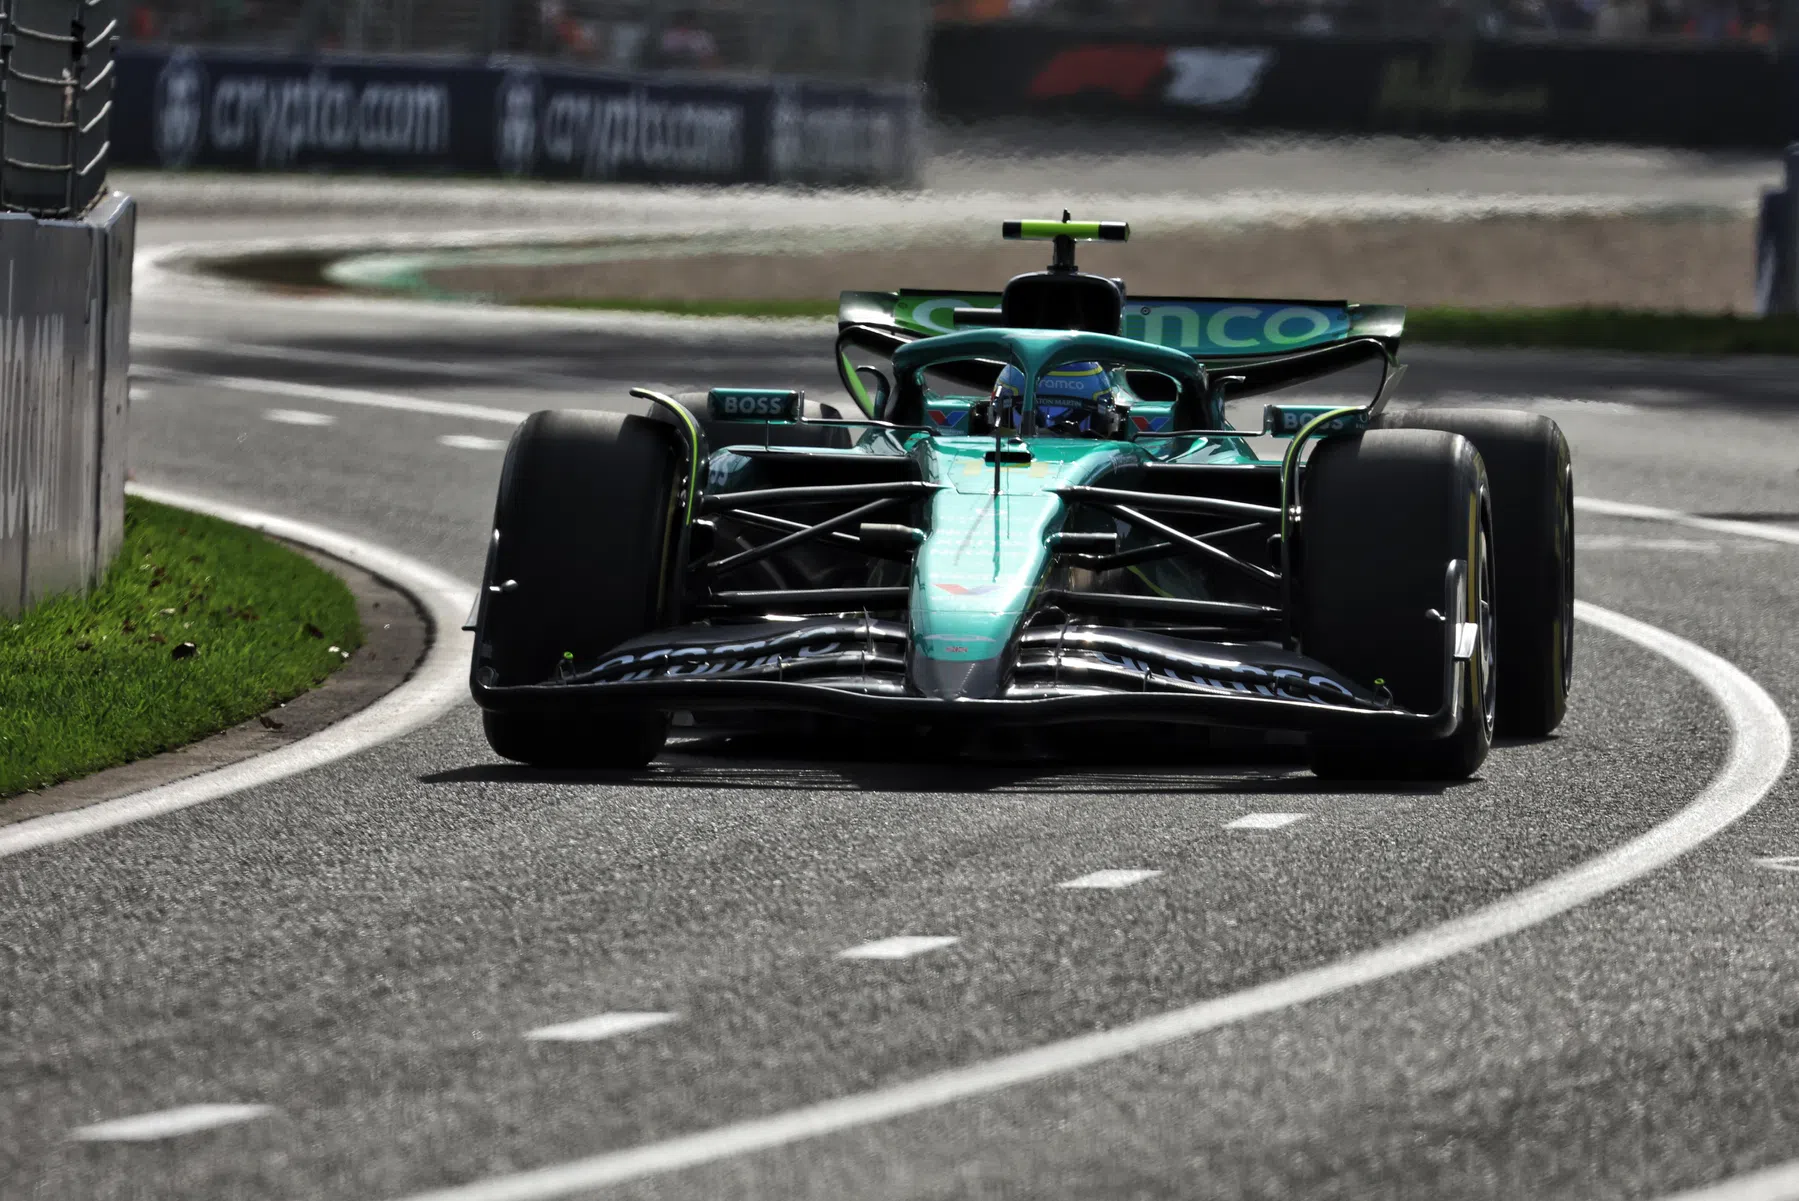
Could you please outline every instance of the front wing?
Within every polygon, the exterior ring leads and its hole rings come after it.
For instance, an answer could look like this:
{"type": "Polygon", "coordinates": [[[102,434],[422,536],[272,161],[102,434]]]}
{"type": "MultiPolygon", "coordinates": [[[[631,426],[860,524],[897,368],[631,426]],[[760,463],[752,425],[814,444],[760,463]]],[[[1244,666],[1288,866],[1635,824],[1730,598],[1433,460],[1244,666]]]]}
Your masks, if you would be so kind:
{"type": "MultiPolygon", "coordinates": [[[[926,697],[908,686],[908,663],[915,653],[903,624],[857,616],[666,631],[618,647],[604,660],[538,685],[499,688],[474,680],[474,697],[485,710],[563,715],[641,707],[703,714],[808,713],[875,722],[953,723],[973,727],[1028,727],[1120,719],[1307,732],[1367,732],[1426,740],[1447,736],[1459,726],[1466,668],[1476,650],[1477,626],[1445,619],[1443,702],[1433,713],[1413,713],[1312,661],[1268,644],[1195,643],[1136,630],[1089,626],[1028,630],[1020,637],[1003,690],[993,696],[926,697]]],[[[1444,613],[1455,613],[1464,585],[1465,563],[1450,564],[1444,613]]]]}

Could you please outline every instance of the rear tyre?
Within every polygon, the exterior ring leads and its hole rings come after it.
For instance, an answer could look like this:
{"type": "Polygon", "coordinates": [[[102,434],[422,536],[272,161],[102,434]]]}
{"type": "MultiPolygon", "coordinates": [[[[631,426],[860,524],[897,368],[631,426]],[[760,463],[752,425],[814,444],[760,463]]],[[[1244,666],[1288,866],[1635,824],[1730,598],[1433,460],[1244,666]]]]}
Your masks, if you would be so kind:
{"type": "MultiPolygon", "coordinates": [[[[503,585],[502,592],[487,592],[476,636],[475,678],[488,686],[534,685],[549,681],[565,657],[584,662],[661,624],[675,546],[678,442],[671,428],[647,417],[587,411],[542,411],[530,416],[513,437],[503,469],[495,515],[495,541],[484,586],[503,585]]],[[[484,729],[495,753],[518,762],[547,767],[641,767],[659,754],[667,735],[667,714],[652,710],[621,708],[562,714],[487,711],[484,729]]]]}
{"type": "Polygon", "coordinates": [[[1498,670],[1497,733],[1513,737],[1547,737],[1565,717],[1572,676],[1574,649],[1574,489],[1569,445],[1556,422],[1539,414],[1494,410],[1426,408],[1380,417],[1379,428],[1435,429],[1462,435],[1474,444],[1486,467],[1493,496],[1494,544],[1505,566],[1496,597],[1498,643],[1505,648],[1505,660],[1498,670]]]}
{"type": "Polygon", "coordinates": [[[1478,622],[1482,630],[1474,660],[1463,674],[1462,721],[1448,737],[1422,743],[1365,736],[1317,735],[1311,741],[1313,771],[1324,778],[1450,780],[1465,779],[1479,769],[1491,746],[1494,713],[1493,564],[1489,491],[1482,463],[1472,444],[1458,435],[1420,430],[1381,431],[1326,441],[1315,449],[1302,477],[1302,531],[1298,548],[1296,625],[1303,653],[1366,686],[1384,686],[1407,711],[1430,714],[1441,708],[1446,671],[1445,620],[1478,622]],[[1471,570],[1458,612],[1436,616],[1445,606],[1446,571],[1451,560],[1465,560],[1471,570]]]}

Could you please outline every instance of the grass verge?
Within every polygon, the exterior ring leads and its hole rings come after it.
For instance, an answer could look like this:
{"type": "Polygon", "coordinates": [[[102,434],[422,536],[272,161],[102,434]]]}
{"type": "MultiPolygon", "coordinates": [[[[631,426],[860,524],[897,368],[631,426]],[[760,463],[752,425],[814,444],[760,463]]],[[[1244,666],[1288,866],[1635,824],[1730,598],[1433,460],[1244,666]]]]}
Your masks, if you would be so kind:
{"type": "MultiPolygon", "coordinates": [[[[1504,348],[1551,348],[1685,354],[1799,354],[1799,317],[1770,318],[1597,309],[1512,309],[1488,310],[1420,306],[1408,312],[1407,339],[1409,343],[1504,348]]],[[[588,299],[544,302],[535,306],[596,311],[639,311],[698,316],[781,317],[833,317],[837,311],[836,301],[714,301],[588,299]]]]}
{"type": "Polygon", "coordinates": [[[123,550],[102,585],[86,597],[55,597],[10,622],[0,621],[0,798],[43,787],[186,744],[255,716],[319,684],[362,643],[355,599],[342,581],[303,556],[241,526],[128,498],[123,550]]]}
{"type": "Polygon", "coordinates": [[[1421,307],[1408,313],[1407,338],[1409,342],[1512,348],[1554,348],[1710,355],[1747,354],[1799,354],[1799,317],[1768,318],[1596,309],[1527,309],[1481,310],[1421,307]]]}
{"type": "Polygon", "coordinates": [[[643,312],[706,317],[792,318],[817,318],[836,317],[839,303],[834,300],[716,300],[590,298],[584,299],[532,301],[524,302],[527,307],[616,312],[643,312]]]}

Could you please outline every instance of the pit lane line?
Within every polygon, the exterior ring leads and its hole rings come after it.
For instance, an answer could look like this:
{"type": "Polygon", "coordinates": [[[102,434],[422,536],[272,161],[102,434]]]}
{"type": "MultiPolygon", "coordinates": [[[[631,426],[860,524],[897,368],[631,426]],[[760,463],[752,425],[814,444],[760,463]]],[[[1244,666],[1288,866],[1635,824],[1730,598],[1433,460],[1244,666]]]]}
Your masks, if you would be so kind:
{"type": "Polygon", "coordinates": [[[209,802],[320,767],[386,742],[432,722],[467,699],[467,669],[473,642],[459,630],[476,589],[424,563],[373,543],[315,525],[174,490],[132,484],[130,492],[145,499],[200,512],[322,550],[387,580],[412,595],[426,611],[430,640],[424,660],[404,683],[374,704],[339,723],[294,744],[219,770],[86,808],[26,821],[0,829],[0,859],[209,802]]]}

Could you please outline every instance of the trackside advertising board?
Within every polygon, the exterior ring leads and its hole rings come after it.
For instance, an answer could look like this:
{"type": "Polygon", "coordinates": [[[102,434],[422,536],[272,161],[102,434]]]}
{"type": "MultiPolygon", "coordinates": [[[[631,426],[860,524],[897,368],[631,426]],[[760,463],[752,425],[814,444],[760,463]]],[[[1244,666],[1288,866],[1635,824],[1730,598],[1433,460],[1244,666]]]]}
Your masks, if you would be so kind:
{"type": "Polygon", "coordinates": [[[1016,114],[1152,116],[1173,121],[1348,132],[1523,137],[1671,145],[1777,147],[1794,134],[1790,85],[1794,56],[1760,43],[1665,39],[1527,39],[1228,33],[1166,24],[1137,28],[1010,21],[990,24],[940,23],[934,30],[926,76],[937,116],[960,121],[1016,114]]]}
{"type": "Polygon", "coordinates": [[[132,166],[242,170],[337,170],[656,182],[905,183],[915,173],[920,123],[917,92],[789,80],[742,82],[691,77],[603,74],[542,68],[532,63],[273,55],[223,51],[132,47],[120,51],[114,162],[132,166]]]}

